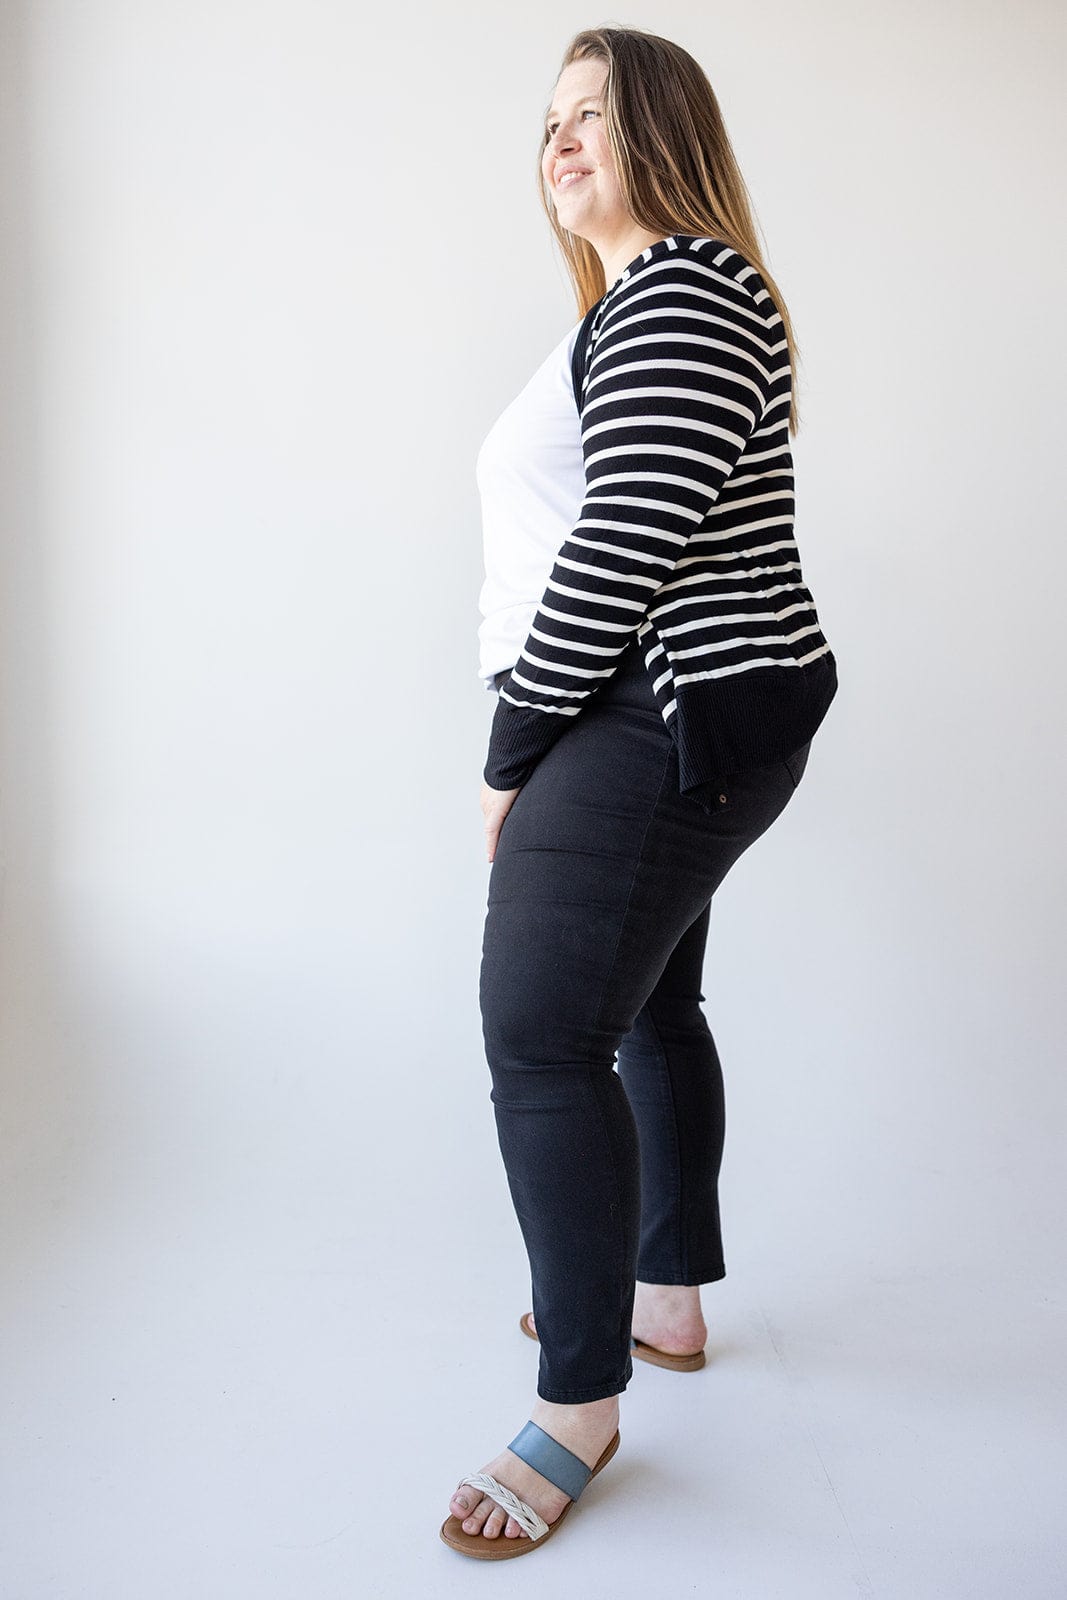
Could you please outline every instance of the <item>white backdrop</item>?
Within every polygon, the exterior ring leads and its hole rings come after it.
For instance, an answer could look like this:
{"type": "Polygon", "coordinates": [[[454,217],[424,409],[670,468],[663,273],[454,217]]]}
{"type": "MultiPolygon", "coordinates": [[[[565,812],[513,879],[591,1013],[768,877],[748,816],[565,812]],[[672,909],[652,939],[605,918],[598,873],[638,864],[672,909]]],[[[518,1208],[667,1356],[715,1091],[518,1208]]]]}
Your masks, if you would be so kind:
{"type": "MultiPolygon", "coordinates": [[[[493,1457],[530,1414],[538,1353],[516,1328],[530,1284],[496,1143],[476,1002],[487,876],[478,790],[493,702],[476,677],[481,544],[473,458],[488,427],[577,314],[533,189],[538,125],[569,35],[601,20],[554,1],[510,16],[483,0],[366,15],[341,2],[34,3],[4,7],[2,999],[6,1592],[19,1598],[349,1596],[466,1593],[473,1574],[436,1539],[455,1482],[493,1457]]],[[[646,1595],[652,1576],[718,1596],[1051,1596],[1063,1593],[1062,1484],[1063,1074],[1063,384],[1063,8],[1047,3],[766,4],[753,15],[690,1],[625,15],[691,49],[715,85],[801,345],[801,431],[795,443],[798,545],[842,683],[793,803],[729,876],[714,905],[704,993],[727,1076],[726,1281],[704,1290],[710,1365],[695,1379],[641,1370],[623,1399],[622,1450],[553,1554],[506,1572],[511,1594],[555,1576],[593,1596],[646,1595]]]]}

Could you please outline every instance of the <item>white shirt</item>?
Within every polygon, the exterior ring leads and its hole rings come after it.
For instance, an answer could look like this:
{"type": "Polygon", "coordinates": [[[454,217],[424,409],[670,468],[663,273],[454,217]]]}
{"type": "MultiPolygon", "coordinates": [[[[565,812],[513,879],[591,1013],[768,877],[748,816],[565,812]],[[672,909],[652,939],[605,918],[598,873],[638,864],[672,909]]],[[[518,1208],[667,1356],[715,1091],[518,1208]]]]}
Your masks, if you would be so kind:
{"type": "Polygon", "coordinates": [[[575,323],[497,420],[483,441],[476,460],[476,477],[481,497],[485,577],[479,594],[479,674],[491,690],[491,676],[516,664],[541,601],[557,554],[575,527],[586,491],[580,420],[572,387],[571,359],[580,323],[575,323]]]}

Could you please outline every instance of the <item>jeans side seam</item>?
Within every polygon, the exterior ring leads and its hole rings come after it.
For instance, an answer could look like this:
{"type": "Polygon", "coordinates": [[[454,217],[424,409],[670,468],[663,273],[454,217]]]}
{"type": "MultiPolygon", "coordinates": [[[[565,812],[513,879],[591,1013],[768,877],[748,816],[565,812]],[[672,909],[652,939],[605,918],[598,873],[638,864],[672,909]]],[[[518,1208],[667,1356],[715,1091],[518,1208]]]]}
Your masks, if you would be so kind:
{"type": "Polygon", "coordinates": [[[659,786],[648,816],[637,853],[625,904],[619,922],[619,929],[605,976],[593,1024],[594,1028],[600,1026],[605,1002],[611,978],[614,972],[620,945],[622,940],[640,869],[643,863],[647,838],[664,790],[674,750],[672,745],[667,752],[659,786]]]}
{"type": "MultiPolygon", "coordinates": [[[[615,1190],[616,1210],[616,1270],[618,1281],[622,1283],[624,1264],[624,1234],[623,1191],[610,1133],[592,1074],[600,1069],[592,1068],[587,1075],[587,1083],[592,1095],[611,1164],[615,1190]]],[[[632,1357],[628,1356],[627,1361],[631,1371],[620,1380],[627,1384],[632,1373],[632,1357]]]]}
{"type": "MultiPolygon", "coordinates": [[[[644,854],[649,831],[663,792],[673,750],[668,750],[656,795],[649,813],[638,850],[625,905],[620,919],[619,930],[605,977],[593,1025],[599,1027],[611,977],[613,972],[644,854]]],[[[616,1196],[617,1226],[616,1236],[617,1268],[620,1282],[623,1274],[624,1260],[624,1225],[621,1182],[606,1119],[594,1084],[590,1076],[589,1087],[593,1095],[612,1166],[616,1196]]],[[[627,1362],[632,1374],[632,1355],[627,1362]]]]}
{"type": "Polygon", "coordinates": [[[672,1114],[673,1148],[676,1175],[677,1219],[676,1256],[684,1282],[689,1277],[688,1251],[683,1241],[682,1217],[683,1213],[683,1166],[681,1159],[678,1132],[677,1108],[667,1052],[651,1009],[646,1006],[646,1014],[656,1040],[664,1066],[664,1074],[670,1095],[672,1114]]]}

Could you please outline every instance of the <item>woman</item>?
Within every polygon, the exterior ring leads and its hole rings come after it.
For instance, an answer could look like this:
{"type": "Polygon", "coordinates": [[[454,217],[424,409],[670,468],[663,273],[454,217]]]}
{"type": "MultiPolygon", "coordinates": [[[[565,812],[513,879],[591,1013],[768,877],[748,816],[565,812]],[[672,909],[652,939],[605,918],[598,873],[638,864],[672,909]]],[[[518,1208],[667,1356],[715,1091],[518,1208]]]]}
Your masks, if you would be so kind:
{"type": "Polygon", "coordinates": [[[534,1306],[521,1327],[540,1343],[537,1401],[510,1445],[458,1485],[440,1536],[465,1554],[494,1560],[538,1549],[618,1446],[619,1395],[632,1377],[632,1355],[686,1371],[704,1365],[700,1285],[725,1276],[716,1190],[725,1128],[722,1074],[699,992],[712,896],[731,865],[781,815],[803,774],[812,738],[836,691],[836,664],[804,582],[793,532],[794,343],[782,297],[761,262],[746,194],[710,84],[694,59],[671,42],[630,28],[582,31],[569,45],[547,117],[540,163],[545,207],[573,275],[582,317],[491,431],[479,456],[487,572],[481,598],[482,676],[498,692],[481,795],[491,873],[479,989],[499,1146],[530,1263],[534,1306]]]}

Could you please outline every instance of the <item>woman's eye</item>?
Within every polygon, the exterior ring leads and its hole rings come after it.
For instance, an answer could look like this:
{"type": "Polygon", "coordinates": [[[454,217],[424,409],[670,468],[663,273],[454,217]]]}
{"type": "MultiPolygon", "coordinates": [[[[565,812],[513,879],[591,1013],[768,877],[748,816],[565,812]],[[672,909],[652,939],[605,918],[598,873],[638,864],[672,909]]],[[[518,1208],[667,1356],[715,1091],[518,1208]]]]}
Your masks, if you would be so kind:
{"type": "MultiPolygon", "coordinates": [[[[554,133],[558,125],[557,123],[552,123],[546,126],[546,137],[550,138],[554,133]]],[[[593,108],[586,108],[581,114],[582,118],[586,115],[598,115],[599,113],[593,108]]]]}

